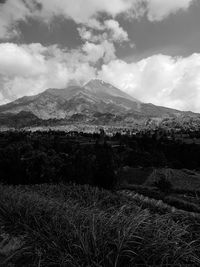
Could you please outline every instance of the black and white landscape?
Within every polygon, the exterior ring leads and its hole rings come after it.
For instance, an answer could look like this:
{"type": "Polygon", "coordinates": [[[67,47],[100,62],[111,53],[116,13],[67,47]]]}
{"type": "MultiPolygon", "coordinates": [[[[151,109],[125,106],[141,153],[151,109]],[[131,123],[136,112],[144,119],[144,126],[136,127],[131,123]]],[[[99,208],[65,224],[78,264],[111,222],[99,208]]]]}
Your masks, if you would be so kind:
{"type": "Polygon", "coordinates": [[[200,26],[200,0],[73,0],[0,0],[0,266],[67,267],[169,267],[196,267],[200,266],[200,26]]]}
{"type": "Polygon", "coordinates": [[[48,89],[38,95],[30,96],[25,96],[7,104],[0,106],[0,120],[2,128],[8,127],[21,128],[28,126],[42,126],[65,125],[79,123],[79,124],[100,125],[107,127],[111,126],[126,127],[132,128],[142,126],[147,129],[149,125],[154,128],[166,122],[170,128],[173,123],[177,123],[181,127],[186,127],[189,129],[192,125],[197,131],[200,120],[200,114],[177,110],[142,102],[134,98],[115,87],[101,80],[94,79],[82,86],[72,86],[62,89],[48,89]]]}

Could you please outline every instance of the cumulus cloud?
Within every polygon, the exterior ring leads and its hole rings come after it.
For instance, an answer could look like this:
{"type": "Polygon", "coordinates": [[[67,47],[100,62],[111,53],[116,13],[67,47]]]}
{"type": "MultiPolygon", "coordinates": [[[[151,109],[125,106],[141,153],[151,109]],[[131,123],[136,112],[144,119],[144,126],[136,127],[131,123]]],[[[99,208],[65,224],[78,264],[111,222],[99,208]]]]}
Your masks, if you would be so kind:
{"type": "Polygon", "coordinates": [[[128,35],[126,31],[121,27],[120,26],[118,22],[119,21],[113,20],[106,20],[104,23],[105,27],[111,31],[111,38],[115,41],[121,42],[126,41],[128,41],[128,35]]]}
{"type": "Polygon", "coordinates": [[[157,21],[162,20],[168,16],[169,15],[175,13],[180,10],[185,11],[183,10],[187,10],[192,3],[193,2],[195,1],[191,0],[169,0],[165,1],[159,0],[147,0],[148,19],[151,21],[157,21]]]}
{"type": "Polygon", "coordinates": [[[78,31],[80,36],[83,41],[88,41],[96,43],[101,42],[107,41],[108,40],[110,42],[115,42],[119,43],[126,42],[129,40],[128,35],[128,33],[120,26],[118,21],[111,19],[109,20],[105,20],[104,23],[101,24],[101,29],[98,29],[98,31],[88,27],[88,28],[84,26],[80,27],[78,27],[78,31]]]}
{"type": "Polygon", "coordinates": [[[87,42],[83,45],[82,50],[86,53],[86,57],[88,61],[95,63],[99,60],[102,59],[104,63],[107,63],[116,57],[115,54],[115,48],[113,44],[105,40],[105,41],[101,42],[103,43],[97,44],[87,42]]]}
{"type": "Polygon", "coordinates": [[[200,75],[199,77],[200,69],[200,54],[194,54],[185,58],[175,58],[164,55],[155,55],[135,63],[127,63],[121,60],[115,60],[106,65],[102,65],[102,69],[99,73],[99,78],[111,83],[126,92],[144,102],[150,102],[159,105],[167,106],[172,108],[184,110],[192,110],[200,113],[200,75]]]}
{"type": "Polygon", "coordinates": [[[16,26],[19,21],[25,21],[29,18],[39,19],[47,23],[57,16],[61,16],[67,19],[72,19],[78,24],[83,24],[96,29],[102,29],[102,26],[98,19],[99,14],[106,13],[110,16],[114,17],[130,9],[134,1],[130,0],[113,0],[109,1],[105,0],[97,1],[99,0],[76,0],[76,3],[72,0],[31,0],[27,1],[19,0],[7,0],[6,2],[0,5],[0,38],[5,38],[12,37],[17,33],[16,26]]]}
{"type": "MultiPolygon", "coordinates": [[[[81,46],[74,50],[62,49],[55,45],[46,47],[40,44],[19,45],[12,43],[0,43],[0,104],[10,101],[22,96],[36,94],[50,87],[63,88],[73,81],[81,84],[97,76],[111,83],[142,101],[181,109],[199,111],[200,95],[200,54],[194,54],[186,58],[175,58],[163,55],[156,55],[137,62],[127,63],[116,58],[115,43],[129,42],[128,33],[120,26],[117,15],[125,14],[124,18],[137,18],[146,15],[150,21],[159,21],[180,10],[187,10],[195,0],[113,0],[69,0],[8,0],[0,6],[0,38],[6,39],[20,34],[17,24],[21,21],[26,21],[30,18],[40,20],[47,24],[57,16],[61,16],[65,18],[74,20],[77,24],[79,34],[83,42],[81,46]],[[102,20],[102,13],[106,14],[106,19],[102,20]],[[95,66],[103,64],[100,70],[95,66]]],[[[131,42],[130,47],[135,45],[131,42]]]]}
{"type": "MultiPolygon", "coordinates": [[[[78,48],[80,49],[69,51],[60,49],[56,46],[45,47],[40,44],[20,45],[12,43],[2,43],[0,46],[0,77],[1,85],[0,89],[1,103],[10,101],[25,95],[34,95],[48,88],[65,88],[71,81],[75,81],[80,84],[85,82],[95,76],[96,68],[89,63],[94,63],[95,59],[91,57],[90,53],[86,54],[83,47],[78,48]]],[[[106,61],[106,57],[109,55],[105,55],[105,63],[106,61]]]]}
{"type": "MultiPolygon", "coordinates": [[[[102,30],[104,26],[100,22],[99,18],[102,13],[105,13],[113,19],[122,14],[129,14],[129,17],[137,18],[146,14],[150,21],[161,20],[169,15],[169,14],[177,12],[179,10],[186,10],[194,0],[169,0],[165,1],[161,0],[103,0],[75,0],[32,0],[7,0],[6,2],[0,5],[0,38],[9,38],[18,33],[16,26],[19,21],[25,21],[29,18],[39,19],[47,23],[57,16],[61,16],[67,19],[72,19],[78,24],[82,24],[95,29],[102,30]]],[[[106,23],[123,38],[127,39],[126,35],[123,31],[117,24],[118,23],[111,20],[106,23]]]]}
{"type": "Polygon", "coordinates": [[[114,53],[114,46],[108,42],[103,44],[87,43],[75,50],[61,50],[56,45],[45,47],[40,44],[20,45],[9,43],[0,43],[0,105],[25,95],[33,95],[39,93],[48,88],[63,88],[69,85],[73,81],[80,85],[93,78],[97,77],[106,81],[144,102],[150,102],[156,104],[184,110],[191,110],[200,112],[199,102],[200,104],[200,54],[194,54],[188,57],[179,57],[177,58],[160,54],[149,57],[136,62],[130,63],[117,59],[114,53]],[[104,63],[99,71],[94,63],[103,58],[104,63]],[[108,53],[108,47],[110,47],[110,53],[108,53]]]}
{"type": "Polygon", "coordinates": [[[29,10],[24,4],[22,1],[18,1],[7,0],[5,3],[1,4],[0,5],[0,38],[10,38],[18,34],[18,32],[15,26],[16,26],[17,22],[20,21],[25,20],[27,14],[29,14],[29,10]]]}
{"type": "Polygon", "coordinates": [[[114,17],[119,14],[125,12],[131,8],[135,0],[110,0],[112,1],[104,0],[99,1],[97,0],[76,0],[76,3],[72,0],[62,1],[64,0],[36,0],[43,5],[42,15],[49,19],[53,16],[62,14],[63,16],[72,18],[75,22],[80,23],[84,23],[93,22],[89,20],[94,18],[100,13],[106,13],[114,17]]]}
{"type": "Polygon", "coordinates": [[[107,33],[104,29],[102,32],[102,30],[97,32],[90,28],[86,28],[85,26],[82,26],[77,29],[79,34],[81,38],[84,42],[87,41],[95,43],[99,43],[108,40],[113,43],[113,39],[111,37],[113,36],[109,36],[108,31],[107,33]]]}
{"type": "Polygon", "coordinates": [[[15,76],[20,74],[22,76],[33,76],[44,73],[46,72],[46,68],[44,60],[44,56],[42,54],[38,53],[42,46],[38,44],[34,47],[35,46],[29,45],[31,46],[25,46],[27,45],[21,46],[21,47],[15,44],[11,43],[2,43],[4,44],[0,44],[0,72],[2,75],[15,76]],[[34,48],[36,49],[36,46],[38,51],[34,51],[34,48]]]}

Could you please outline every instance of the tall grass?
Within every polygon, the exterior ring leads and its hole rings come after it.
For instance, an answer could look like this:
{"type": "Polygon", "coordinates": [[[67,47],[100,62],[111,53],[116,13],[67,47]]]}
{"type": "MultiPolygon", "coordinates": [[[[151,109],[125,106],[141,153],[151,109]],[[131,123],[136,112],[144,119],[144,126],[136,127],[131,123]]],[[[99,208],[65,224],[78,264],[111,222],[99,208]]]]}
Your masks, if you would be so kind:
{"type": "Polygon", "coordinates": [[[185,266],[199,266],[200,262],[198,257],[199,253],[196,241],[192,239],[188,226],[174,221],[169,213],[163,215],[153,214],[147,209],[142,209],[134,202],[122,196],[103,190],[87,186],[63,185],[38,185],[29,187],[23,186],[14,187],[12,186],[0,186],[0,222],[4,227],[4,231],[13,236],[23,236],[24,242],[21,248],[13,254],[9,255],[4,264],[12,263],[16,266],[103,266],[108,267],[112,266],[116,267],[123,266],[185,266]]]}
{"type": "MultiPolygon", "coordinates": [[[[127,189],[131,191],[136,192],[147,197],[157,200],[161,200],[168,205],[176,207],[177,209],[186,210],[184,211],[199,213],[200,215],[200,209],[199,205],[183,199],[181,199],[181,195],[175,194],[176,192],[176,190],[172,190],[170,195],[166,194],[157,190],[153,187],[142,186],[134,185],[128,185],[126,186],[120,188],[123,189],[127,189]]],[[[193,192],[193,195],[195,195],[195,192],[193,192]]],[[[195,196],[198,197],[198,195],[195,196]]]]}

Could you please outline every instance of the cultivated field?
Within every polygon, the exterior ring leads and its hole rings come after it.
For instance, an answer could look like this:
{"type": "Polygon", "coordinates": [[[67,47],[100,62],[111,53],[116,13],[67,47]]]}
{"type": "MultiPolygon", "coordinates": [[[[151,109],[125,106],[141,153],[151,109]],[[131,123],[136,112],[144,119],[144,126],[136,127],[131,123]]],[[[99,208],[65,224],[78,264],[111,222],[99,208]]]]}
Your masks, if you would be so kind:
{"type": "Polygon", "coordinates": [[[0,210],[1,238],[0,249],[2,266],[109,266],[200,266],[200,257],[199,242],[200,238],[199,219],[198,214],[191,214],[174,209],[170,209],[162,202],[145,198],[138,194],[136,198],[121,194],[123,191],[113,193],[88,186],[66,185],[52,185],[44,184],[29,186],[0,186],[0,210]]]}

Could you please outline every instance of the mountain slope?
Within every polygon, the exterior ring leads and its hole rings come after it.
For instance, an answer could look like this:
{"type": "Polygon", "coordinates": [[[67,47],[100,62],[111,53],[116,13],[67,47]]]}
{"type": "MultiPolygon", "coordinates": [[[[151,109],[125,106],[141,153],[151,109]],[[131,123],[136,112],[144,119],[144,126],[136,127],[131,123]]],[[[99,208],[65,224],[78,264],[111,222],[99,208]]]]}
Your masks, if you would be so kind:
{"type": "Polygon", "coordinates": [[[45,120],[53,119],[60,120],[65,120],[71,122],[76,121],[86,123],[100,124],[125,123],[132,123],[136,120],[147,120],[151,118],[156,118],[160,119],[167,118],[176,118],[190,113],[183,112],[168,108],[156,106],[152,104],[145,104],[125,93],[113,86],[100,80],[92,80],[82,87],[78,86],[71,86],[65,89],[49,89],[35,96],[26,96],[16,100],[6,105],[0,106],[0,114],[17,114],[21,112],[27,112],[32,114],[40,119],[45,120]]]}
{"type": "Polygon", "coordinates": [[[106,113],[111,113],[118,114],[126,112],[130,110],[138,110],[139,101],[132,98],[118,89],[110,85],[100,82],[102,81],[96,80],[97,81],[92,80],[91,82],[87,83],[84,87],[72,86],[65,89],[49,89],[40,94],[35,96],[25,97],[19,99],[11,103],[4,105],[0,107],[0,112],[7,113],[17,113],[21,111],[26,111],[31,112],[37,116],[42,119],[49,119],[51,118],[62,119],[73,115],[79,113],[91,114],[95,112],[106,113]]]}
{"type": "Polygon", "coordinates": [[[3,114],[5,113],[0,113],[0,125],[4,127],[19,128],[21,128],[29,126],[37,126],[43,123],[43,121],[41,120],[31,112],[22,111],[16,114],[10,113],[3,114]]]}

